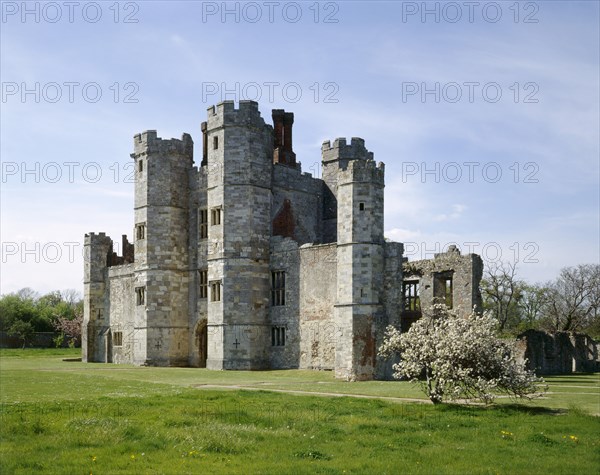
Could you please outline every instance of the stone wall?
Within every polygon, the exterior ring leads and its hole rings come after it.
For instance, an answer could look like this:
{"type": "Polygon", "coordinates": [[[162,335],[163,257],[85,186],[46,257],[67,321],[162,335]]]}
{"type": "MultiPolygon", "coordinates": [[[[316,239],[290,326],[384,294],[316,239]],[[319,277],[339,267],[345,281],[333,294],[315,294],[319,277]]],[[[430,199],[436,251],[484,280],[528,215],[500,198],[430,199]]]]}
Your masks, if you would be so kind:
{"type": "Polygon", "coordinates": [[[435,303],[445,303],[443,283],[437,279],[449,276],[452,280],[452,308],[462,315],[466,316],[474,309],[481,312],[481,297],[479,286],[483,272],[483,263],[480,257],[475,254],[461,255],[460,250],[455,246],[450,246],[446,253],[435,254],[433,259],[414,261],[407,261],[403,263],[404,281],[419,281],[419,293],[421,309],[425,309],[435,303]]]}
{"type": "Polygon", "coordinates": [[[310,173],[302,173],[299,168],[294,168],[276,163],[273,167],[272,199],[271,210],[271,218],[273,222],[273,234],[285,237],[292,237],[301,245],[307,243],[317,243],[322,242],[322,181],[314,178],[310,173]]]}
{"type": "Polygon", "coordinates": [[[600,359],[599,354],[600,344],[587,335],[583,334],[575,334],[564,332],[559,332],[552,334],[536,330],[528,330],[517,337],[518,358],[521,362],[526,359],[528,368],[535,371],[537,375],[568,374],[575,372],[591,372],[600,371],[600,359]]]}
{"type": "Polygon", "coordinates": [[[134,351],[139,351],[145,344],[136,332],[134,290],[134,264],[123,265],[110,267],[108,271],[108,299],[110,303],[108,311],[111,335],[109,349],[112,353],[110,356],[113,363],[134,363],[134,351]],[[115,340],[115,333],[121,333],[121,342],[120,346],[115,340]]]}
{"type": "Polygon", "coordinates": [[[337,288],[337,247],[334,243],[323,245],[305,245],[300,248],[300,265],[299,292],[300,306],[299,321],[301,338],[300,345],[300,369],[323,369],[330,370],[334,368],[335,360],[335,347],[338,334],[334,319],[334,304],[336,300],[337,288]]]}

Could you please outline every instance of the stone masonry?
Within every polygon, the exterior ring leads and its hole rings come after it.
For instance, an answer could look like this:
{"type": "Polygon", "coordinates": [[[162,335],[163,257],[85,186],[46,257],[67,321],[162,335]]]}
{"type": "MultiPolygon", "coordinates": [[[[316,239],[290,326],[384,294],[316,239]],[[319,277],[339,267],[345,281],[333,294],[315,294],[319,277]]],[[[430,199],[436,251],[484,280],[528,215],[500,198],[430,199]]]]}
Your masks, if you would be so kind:
{"type": "Polygon", "coordinates": [[[434,259],[410,263],[403,260],[403,245],[384,239],[384,164],[376,162],[360,137],[322,143],[322,180],[302,171],[292,147],[293,113],[273,109],[273,125],[266,124],[254,101],[240,101],[238,108],[229,100],[207,109],[207,121],[202,124],[202,155],[199,166],[194,165],[194,145],[190,135],[164,141],[152,129],[134,136],[135,187],[133,244],[122,238],[122,257],[113,251],[113,241],[103,233],[85,235],[83,361],[129,363],[140,365],[205,367],[213,370],[298,368],[335,371],[336,377],[348,380],[382,379],[391,377],[391,366],[376,355],[386,326],[392,324],[406,329],[419,315],[420,304],[440,299],[467,311],[480,304],[481,259],[475,255],[463,256],[454,248],[434,259]]]}

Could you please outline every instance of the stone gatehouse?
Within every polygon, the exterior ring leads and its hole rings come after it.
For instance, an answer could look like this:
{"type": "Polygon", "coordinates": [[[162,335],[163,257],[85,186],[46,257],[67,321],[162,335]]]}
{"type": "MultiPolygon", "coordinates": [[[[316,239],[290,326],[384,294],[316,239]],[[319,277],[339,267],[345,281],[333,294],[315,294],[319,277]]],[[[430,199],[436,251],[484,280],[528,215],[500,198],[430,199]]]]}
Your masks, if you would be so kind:
{"type": "Polygon", "coordinates": [[[391,367],[376,354],[388,323],[405,327],[418,316],[419,307],[438,297],[466,312],[479,303],[480,258],[475,255],[461,256],[457,249],[412,267],[403,257],[403,245],[384,239],[384,163],[376,163],[361,138],[326,140],[322,146],[322,180],[303,172],[292,147],[293,113],[273,109],[273,126],[264,122],[255,101],[240,101],[238,108],[229,100],[209,108],[207,121],[202,124],[202,155],[199,165],[194,164],[192,136],[185,134],[179,139],[163,140],[152,129],[134,136],[135,187],[133,243],[123,236],[120,256],[113,250],[113,241],[103,233],[85,235],[83,360],[144,365],[205,367],[211,369],[276,369],[293,368],[334,370],[337,378],[356,380],[390,377],[391,367]]]}

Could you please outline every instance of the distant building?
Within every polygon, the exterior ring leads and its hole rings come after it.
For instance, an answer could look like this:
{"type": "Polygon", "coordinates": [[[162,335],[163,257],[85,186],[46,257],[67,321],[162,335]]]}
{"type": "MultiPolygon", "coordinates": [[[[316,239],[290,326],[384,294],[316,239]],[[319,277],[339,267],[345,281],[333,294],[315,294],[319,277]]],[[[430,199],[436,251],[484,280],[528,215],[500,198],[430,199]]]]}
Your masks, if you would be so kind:
{"type": "Polygon", "coordinates": [[[467,313],[480,302],[478,287],[481,276],[481,259],[475,255],[461,256],[456,248],[429,261],[405,262],[402,244],[384,240],[384,164],[376,163],[361,138],[329,140],[322,145],[322,180],[302,172],[292,147],[293,114],[282,110],[272,111],[273,126],[264,123],[255,101],[240,101],[238,110],[230,100],[208,109],[208,120],[202,124],[203,152],[200,166],[193,166],[193,141],[188,133],[177,139],[163,140],[152,130],[135,136],[132,156],[135,163],[134,241],[130,244],[123,235],[121,257],[113,251],[113,241],[103,233],[85,236],[83,360],[161,366],[194,366],[212,369],[274,369],[293,368],[334,370],[337,378],[356,380],[390,377],[390,365],[376,356],[387,324],[406,327],[419,315],[420,307],[437,297],[467,313]]]}

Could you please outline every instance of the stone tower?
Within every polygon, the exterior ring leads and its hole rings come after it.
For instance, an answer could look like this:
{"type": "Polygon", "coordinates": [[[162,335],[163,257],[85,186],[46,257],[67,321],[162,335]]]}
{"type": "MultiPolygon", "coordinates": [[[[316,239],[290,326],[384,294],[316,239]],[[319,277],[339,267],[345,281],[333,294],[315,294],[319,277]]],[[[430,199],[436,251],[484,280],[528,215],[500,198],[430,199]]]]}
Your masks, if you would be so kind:
{"type": "Polygon", "coordinates": [[[135,364],[170,366],[185,366],[188,362],[188,292],[189,270],[188,230],[189,226],[189,172],[193,163],[193,142],[189,134],[183,134],[182,139],[163,140],[157,137],[156,131],[150,130],[134,136],[134,153],[130,155],[135,161],[135,187],[134,208],[135,224],[134,295],[135,364]]]}
{"type": "Polygon", "coordinates": [[[233,101],[225,101],[209,109],[206,129],[208,177],[207,181],[208,221],[208,295],[207,314],[208,350],[207,369],[259,369],[268,367],[270,287],[269,255],[272,164],[273,158],[273,128],[265,123],[259,112],[257,102],[240,100],[239,109],[235,109],[233,101]]]}
{"type": "Polygon", "coordinates": [[[377,322],[383,321],[384,314],[383,299],[384,255],[383,213],[384,167],[382,163],[376,165],[372,153],[366,150],[363,139],[353,137],[349,146],[344,139],[336,139],[332,146],[326,141],[322,148],[324,178],[334,193],[337,201],[337,300],[334,311],[334,315],[337,331],[335,362],[336,377],[348,380],[360,380],[373,379],[376,365],[376,344],[377,322]]]}

